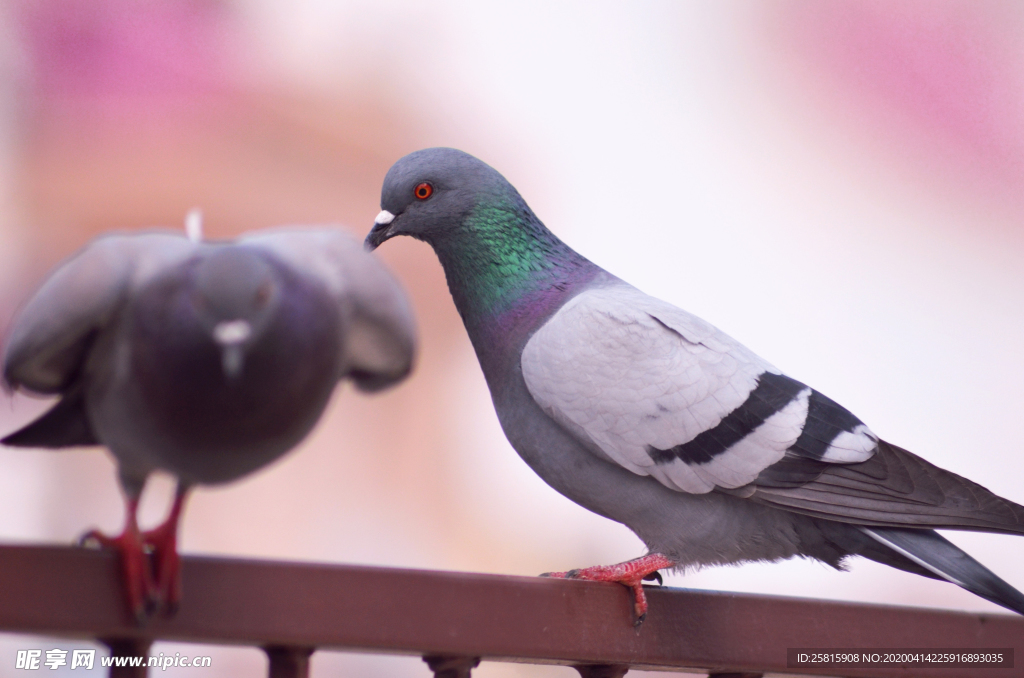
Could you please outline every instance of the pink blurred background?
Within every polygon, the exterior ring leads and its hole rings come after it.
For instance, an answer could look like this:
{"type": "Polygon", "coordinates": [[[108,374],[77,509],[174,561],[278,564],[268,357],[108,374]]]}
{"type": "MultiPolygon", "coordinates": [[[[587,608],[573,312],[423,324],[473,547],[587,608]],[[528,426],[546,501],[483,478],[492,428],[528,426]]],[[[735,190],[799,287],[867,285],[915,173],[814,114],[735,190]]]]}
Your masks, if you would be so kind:
{"type": "MultiPolygon", "coordinates": [[[[881,436],[1023,503],[1024,282],[1024,6],[1017,2],[789,0],[701,3],[413,3],[241,0],[9,0],[0,10],[0,329],[51,267],[103,230],[180,225],[187,210],[198,205],[213,238],[281,224],[340,223],[362,238],[379,208],[380,181],[393,160],[417,148],[446,144],[472,152],[505,173],[554,232],[615,274],[714,323],[786,371],[848,406],[881,436]]],[[[184,518],[181,550],[192,553],[526,574],[624,560],[642,554],[642,545],[626,529],[585,512],[545,487],[514,454],[498,427],[481,374],[432,252],[421,243],[399,238],[379,250],[412,295],[423,337],[417,370],[400,388],[369,398],[341,388],[321,424],[294,454],[240,483],[196,491],[184,518]]],[[[88,528],[119,529],[122,511],[111,462],[103,450],[53,452],[0,449],[0,541],[69,543],[88,528]]],[[[846,575],[803,561],[707,570],[669,578],[670,585],[980,610],[999,609],[954,587],[857,560],[846,575]]],[[[419,659],[321,652],[314,657],[314,675],[427,676],[419,659]]],[[[1018,588],[1024,587],[1024,539],[955,533],[951,537],[1018,588]]],[[[264,675],[265,658],[255,649],[202,647],[215,658],[207,676],[264,675]]],[[[0,434],[28,420],[47,404],[18,395],[0,403],[0,434]]],[[[569,668],[484,664],[474,676],[575,676],[569,668]]],[[[143,523],[160,520],[171,488],[161,477],[144,497],[143,523]]],[[[0,677],[13,673],[14,650],[45,641],[0,635],[0,677]]]]}

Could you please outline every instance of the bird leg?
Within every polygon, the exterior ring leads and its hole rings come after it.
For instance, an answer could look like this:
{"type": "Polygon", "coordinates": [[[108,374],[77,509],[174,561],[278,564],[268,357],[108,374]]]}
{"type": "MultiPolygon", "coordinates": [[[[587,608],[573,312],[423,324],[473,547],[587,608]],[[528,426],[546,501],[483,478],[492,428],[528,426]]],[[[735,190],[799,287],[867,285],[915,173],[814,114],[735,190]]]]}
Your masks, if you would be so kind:
{"type": "Polygon", "coordinates": [[[540,576],[559,578],[619,583],[631,589],[634,599],[635,626],[642,624],[646,616],[648,606],[642,584],[644,580],[658,580],[661,584],[661,578],[658,570],[675,566],[677,562],[660,553],[652,553],[640,558],[609,566],[596,566],[564,572],[546,573],[540,576]]]}
{"type": "Polygon", "coordinates": [[[125,502],[126,508],[125,528],[118,537],[107,536],[96,530],[90,531],[81,538],[80,543],[84,546],[95,544],[102,548],[112,549],[120,555],[124,587],[129,607],[139,625],[143,625],[148,617],[149,607],[154,595],[154,585],[148,559],[143,547],[143,541],[137,522],[138,494],[127,493],[125,502]]]}
{"type": "Polygon", "coordinates": [[[155,605],[169,616],[176,612],[181,599],[182,590],[180,560],[177,548],[177,532],[184,503],[190,491],[190,486],[180,482],[177,487],[175,497],[169,514],[165,521],[157,527],[142,534],[143,543],[154,553],[153,576],[155,583],[155,605]]]}

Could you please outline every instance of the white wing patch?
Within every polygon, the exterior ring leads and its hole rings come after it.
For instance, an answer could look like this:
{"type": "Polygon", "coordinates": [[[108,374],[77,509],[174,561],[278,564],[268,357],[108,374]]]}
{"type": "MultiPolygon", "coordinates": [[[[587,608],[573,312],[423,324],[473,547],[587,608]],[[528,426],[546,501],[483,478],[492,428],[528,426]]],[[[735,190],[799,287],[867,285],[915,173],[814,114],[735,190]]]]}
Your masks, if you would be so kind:
{"type": "MultiPolygon", "coordinates": [[[[694,440],[700,434],[713,428],[748,399],[763,372],[780,374],[779,370],[703,320],[624,284],[588,290],[566,303],[526,344],[520,361],[528,390],[544,411],[583,440],[595,453],[640,475],[650,475],[670,488],[691,493],[706,493],[717,487],[737,488],[754,481],[763,469],[781,460],[800,435],[807,418],[811,389],[806,387],[742,439],[704,463],[652,457],[652,449],[666,451],[694,440]]],[[[837,436],[822,460],[845,463],[867,459],[873,450],[873,438],[865,426],[837,436]]]]}
{"type": "Polygon", "coordinates": [[[668,487],[691,493],[707,493],[716,487],[737,488],[753,482],[764,468],[782,459],[786,451],[798,438],[808,410],[808,400],[811,390],[807,388],[785,407],[770,417],[750,434],[729,448],[727,452],[715,457],[709,462],[691,465],[677,459],[670,463],[653,466],[651,474],[668,487]]]}
{"type": "Polygon", "coordinates": [[[871,457],[879,440],[866,425],[862,424],[855,427],[852,431],[839,433],[822,456],[822,461],[838,463],[854,463],[864,461],[871,457]]]}

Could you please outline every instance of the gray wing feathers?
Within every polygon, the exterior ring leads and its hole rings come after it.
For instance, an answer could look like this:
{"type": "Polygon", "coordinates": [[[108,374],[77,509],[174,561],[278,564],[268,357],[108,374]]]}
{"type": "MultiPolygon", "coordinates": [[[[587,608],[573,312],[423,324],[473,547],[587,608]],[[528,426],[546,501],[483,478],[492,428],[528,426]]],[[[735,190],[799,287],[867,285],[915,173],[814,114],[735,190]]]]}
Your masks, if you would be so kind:
{"type": "MultiPolygon", "coordinates": [[[[877,438],[860,424],[846,437],[863,437],[841,455],[800,456],[797,439],[803,431],[825,430],[817,419],[809,425],[808,388],[755,428],[708,459],[695,461],[654,454],[692,441],[704,431],[711,431],[741,405],[764,375],[779,371],[707,323],[625,285],[589,289],[568,302],[527,343],[520,362],[530,394],[546,412],[603,457],[641,475],[649,475],[670,488],[691,493],[722,491],[777,508],[835,521],[874,526],[989,530],[1024,534],[1024,508],[1002,499],[980,486],[877,438]]],[[[817,394],[817,417],[837,417],[831,402],[817,394]]]]}
{"type": "Polygon", "coordinates": [[[3,358],[5,382],[12,388],[21,386],[38,393],[57,393],[67,388],[77,375],[92,339],[116,315],[129,291],[162,267],[167,261],[185,256],[194,247],[186,239],[168,234],[151,233],[138,236],[113,235],[96,239],[61,265],[47,280],[21,311],[7,341],[3,358]]]}
{"type": "Polygon", "coordinates": [[[1024,507],[999,497],[981,486],[953,473],[944,470],[899,447],[880,440],[876,454],[869,461],[845,465],[827,464],[817,468],[817,478],[790,487],[756,486],[749,497],[753,501],[804,514],[837,521],[876,526],[966,529],[1024,534],[1024,507]]]}
{"type": "Polygon", "coordinates": [[[650,475],[669,488],[690,493],[706,493],[718,487],[737,488],[752,482],[763,469],[780,460],[799,435],[807,409],[807,397],[799,398],[743,441],[706,464],[654,459],[651,449],[665,450],[688,442],[717,425],[748,398],[762,373],[779,371],[711,325],[671,305],[648,296],[624,284],[589,289],[571,300],[537,331],[524,348],[521,361],[524,379],[532,396],[545,411],[598,454],[640,475],[650,475]]]}
{"type": "Polygon", "coordinates": [[[365,251],[360,241],[345,239],[349,245],[339,251],[339,255],[344,257],[353,308],[353,320],[347,343],[347,350],[353,378],[361,389],[371,391],[382,389],[404,378],[412,368],[416,342],[415,323],[409,302],[399,283],[375,256],[365,251]]]}
{"type": "Polygon", "coordinates": [[[404,378],[412,368],[416,338],[414,319],[406,296],[399,284],[375,256],[365,251],[360,242],[342,231],[334,229],[301,230],[291,229],[276,229],[244,238],[239,242],[265,248],[297,270],[316,278],[326,287],[338,304],[343,316],[348,319],[342,344],[344,353],[342,364],[346,366],[346,372],[362,390],[379,390],[404,378]]]}

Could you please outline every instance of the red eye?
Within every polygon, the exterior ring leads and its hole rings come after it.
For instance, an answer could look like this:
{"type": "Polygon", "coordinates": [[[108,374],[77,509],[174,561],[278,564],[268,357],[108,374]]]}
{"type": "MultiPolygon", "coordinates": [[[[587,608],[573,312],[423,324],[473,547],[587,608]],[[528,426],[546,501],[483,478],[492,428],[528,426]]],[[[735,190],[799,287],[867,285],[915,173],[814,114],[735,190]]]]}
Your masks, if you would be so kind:
{"type": "Polygon", "coordinates": [[[425,182],[415,186],[414,193],[415,197],[420,200],[425,200],[431,196],[433,192],[433,186],[429,183],[425,182]]]}

